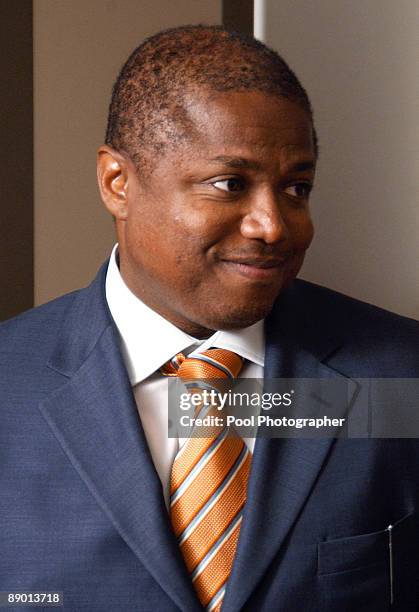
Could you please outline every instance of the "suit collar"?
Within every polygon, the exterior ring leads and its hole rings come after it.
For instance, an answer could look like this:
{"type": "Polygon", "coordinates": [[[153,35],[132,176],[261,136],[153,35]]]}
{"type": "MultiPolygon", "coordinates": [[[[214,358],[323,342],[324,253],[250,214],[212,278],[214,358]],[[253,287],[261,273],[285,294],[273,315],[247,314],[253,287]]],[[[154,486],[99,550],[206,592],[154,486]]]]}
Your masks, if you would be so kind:
{"type": "Polygon", "coordinates": [[[107,306],[105,294],[105,281],[108,265],[107,260],[100,269],[96,277],[90,286],[77,292],[74,300],[64,316],[62,326],[54,349],[48,361],[47,366],[67,377],[71,377],[86,360],[95,347],[101,336],[113,324],[111,315],[107,306]]]}
{"type": "MultiPolygon", "coordinates": [[[[325,363],[344,345],[345,341],[342,331],[342,326],[332,327],[321,307],[313,308],[310,293],[306,290],[309,285],[303,281],[297,279],[286,289],[281,293],[265,323],[267,343],[265,360],[269,362],[268,369],[264,376],[268,378],[276,376],[279,370],[285,378],[289,370],[293,376],[304,377],[304,362],[301,358],[301,352],[318,362],[325,363]],[[283,358],[287,355],[287,362],[278,363],[278,358],[283,358]],[[299,356],[294,364],[294,355],[299,356]]],[[[313,368],[309,367],[310,373],[313,368]]]]}

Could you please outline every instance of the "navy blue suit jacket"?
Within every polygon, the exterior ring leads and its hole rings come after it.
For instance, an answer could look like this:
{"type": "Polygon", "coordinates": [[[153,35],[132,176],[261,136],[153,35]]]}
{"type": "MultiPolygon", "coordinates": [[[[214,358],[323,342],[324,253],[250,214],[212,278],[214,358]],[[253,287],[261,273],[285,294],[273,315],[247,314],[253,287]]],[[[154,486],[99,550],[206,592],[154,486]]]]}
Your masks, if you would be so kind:
{"type": "MultiPolygon", "coordinates": [[[[64,591],[64,609],[73,612],[177,611],[194,612],[201,610],[172,533],[159,480],[149,452],[119,349],[118,336],[106,304],[104,292],[105,265],[91,286],[26,313],[0,326],[0,590],[64,591]]],[[[419,610],[419,441],[414,439],[257,439],[236,557],[224,600],[223,612],[253,611],[304,612],[374,612],[419,610]],[[387,525],[393,524],[393,576],[394,604],[390,609],[390,582],[387,525]]],[[[266,323],[265,377],[419,377],[419,324],[298,279],[282,293],[266,323]]]]}

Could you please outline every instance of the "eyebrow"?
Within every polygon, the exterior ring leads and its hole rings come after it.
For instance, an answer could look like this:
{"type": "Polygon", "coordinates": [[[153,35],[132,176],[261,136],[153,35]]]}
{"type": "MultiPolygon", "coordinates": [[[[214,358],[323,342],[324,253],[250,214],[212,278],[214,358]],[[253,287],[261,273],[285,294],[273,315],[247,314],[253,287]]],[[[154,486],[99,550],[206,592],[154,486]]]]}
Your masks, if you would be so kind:
{"type": "Polygon", "coordinates": [[[244,158],[231,156],[220,155],[213,158],[208,161],[222,163],[228,167],[238,169],[256,169],[256,170],[260,168],[260,164],[257,162],[248,160],[244,158]]]}
{"type": "MultiPolygon", "coordinates": [[[[258,162],[239,157],[221,155],[210,159],[209,161],[221,163],[230,168],[239,169],[252,169],[257,170],[261,167],[258,162]]],[[[314,160],[310,159],[299,162],[290,165],[289,170],[295,172],[314,171],[316,165],[314,160]]]]}
{"type": "Polygon", "coordinates": [[[309,160],[305,161],[299,162],[293,165],[291,165],[290,170],[299,172],[308,171],[314,171],[316,166],[315,161],[311,160],[309,160]]]}

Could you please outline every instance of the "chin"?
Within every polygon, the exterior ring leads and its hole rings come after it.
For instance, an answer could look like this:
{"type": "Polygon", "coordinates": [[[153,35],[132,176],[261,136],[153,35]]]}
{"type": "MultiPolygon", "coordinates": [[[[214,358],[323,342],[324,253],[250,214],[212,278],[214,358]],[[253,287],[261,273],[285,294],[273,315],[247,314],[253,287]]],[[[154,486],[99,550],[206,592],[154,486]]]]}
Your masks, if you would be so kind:
{"type": "Polygon", "coordinates": [[[269,314],[272,309],[274,301],[270,301],[269,303],[252,304],[233,308],[227,307],[221,312],[215,312],[209,321],[207,312],[207,320],[205,324],[208,328],[216,330],[228,330],[245,328],[250,326],[263,319],[269,314]]]}

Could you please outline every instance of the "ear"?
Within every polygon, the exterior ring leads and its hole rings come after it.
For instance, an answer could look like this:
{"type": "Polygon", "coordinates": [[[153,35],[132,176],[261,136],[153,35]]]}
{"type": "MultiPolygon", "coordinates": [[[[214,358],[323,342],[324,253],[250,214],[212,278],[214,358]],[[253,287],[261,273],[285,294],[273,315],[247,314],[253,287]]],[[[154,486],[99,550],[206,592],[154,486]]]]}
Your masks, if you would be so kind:
{"type": "Polygon", "coordinates": [[[98,149],[97,156],[97,174],[98,184],[102,200],[108,210],[115,219],[122,221],[126,219],[127,213],[127,203],[128,183],[130,172],[130,161],[123,155],[107,145],[103,145],[98,149]]]}

